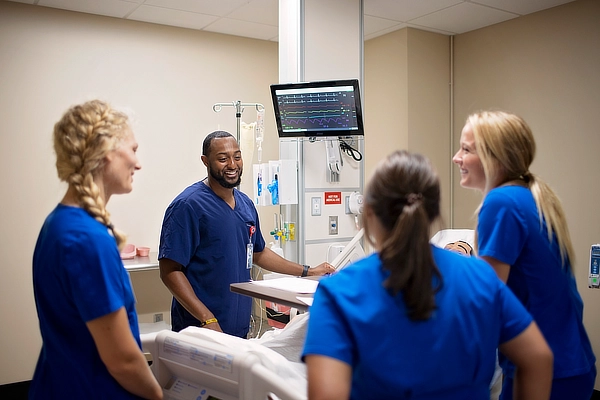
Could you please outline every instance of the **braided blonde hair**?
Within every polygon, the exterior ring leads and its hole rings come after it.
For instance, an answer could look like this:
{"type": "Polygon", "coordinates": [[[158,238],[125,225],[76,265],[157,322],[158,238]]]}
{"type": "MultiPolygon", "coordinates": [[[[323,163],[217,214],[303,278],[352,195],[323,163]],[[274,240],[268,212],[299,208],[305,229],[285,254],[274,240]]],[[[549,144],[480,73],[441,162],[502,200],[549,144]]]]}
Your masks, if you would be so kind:
{"type": "Polygon", "coordinates": [[[128,119],[127,115],[111,108],[109,104],[99,100],[94,100],[71,107],[55,125],[53,135],[54,149],[57,157],[56,162],[57,173],[60,180],[68,183],[75,191],[79,205],[98,221],[107,226],[112,232],[120,250],[127,240],[125,235],[113,227],[103,199],[100,195],[100,191],[93,178],[102,171],[107,153],[116,149],[119,143],[128,133],[128,119]]]}

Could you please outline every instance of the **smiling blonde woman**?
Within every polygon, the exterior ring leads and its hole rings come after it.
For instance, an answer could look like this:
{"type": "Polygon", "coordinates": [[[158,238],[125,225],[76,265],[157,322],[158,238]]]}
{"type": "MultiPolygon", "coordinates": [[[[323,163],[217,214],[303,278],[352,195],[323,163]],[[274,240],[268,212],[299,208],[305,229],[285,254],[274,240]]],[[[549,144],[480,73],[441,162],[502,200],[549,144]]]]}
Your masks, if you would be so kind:
{"type": "MultiPolygon", "coordinates": [[[[536,148],[532,131],[524,120],[515,114],[485,111],[469,115],[461,134],[460,147],[453,160],[460,168],[462,186],[483,192],[483,200],[477,212],[476,248],[479,256],[486,260],[533,316],[554,354],[554,376],[551,399],[588,400],[592,395],[596,373],[594,354],[582,321],[583,303],[577,289],[573,272],[574,252],[561,202],[551,188],[539,177],[530,171],[536,148]]],[[[511,399],[516,367],[509,361],[501,357],[500,362],[503,368],[504,382],[501,399],[511,399]]]]}
{"type": "Polygon", "coordinates": [[[142,352],[134,298],[128,275],[120,258],[119,249],[125,242],[125,235],[113,227],[106,205],[112,195],[129,193],[132,189],[133,174],[141,168],[136,155],[138,145],[125,114],[114,109],[105,102],[95,100],[70,108],[54,127],[54,146],[58,178],[68,184],[66,195],[45,220],[37,241],[33,258],[33,285],[43,344],[30,389],[29,399],[61,398],[66,399],[162,399],[162,391],[150,370],[142,352]]]}

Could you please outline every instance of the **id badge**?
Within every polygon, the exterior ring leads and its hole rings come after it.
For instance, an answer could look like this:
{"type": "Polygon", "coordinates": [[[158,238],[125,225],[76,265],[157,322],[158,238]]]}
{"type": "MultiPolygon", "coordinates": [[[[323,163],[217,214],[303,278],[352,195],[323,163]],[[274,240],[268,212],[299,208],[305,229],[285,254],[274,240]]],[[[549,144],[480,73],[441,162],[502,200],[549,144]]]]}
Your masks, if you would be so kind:
{"type": "Polygon", "coordinates": [[[246,267],[247,269],[251,269],[253,264],[253,245],[252,243],[248,243],[247,246],[247,255],[246,259],[247,263],[246,267]]]}

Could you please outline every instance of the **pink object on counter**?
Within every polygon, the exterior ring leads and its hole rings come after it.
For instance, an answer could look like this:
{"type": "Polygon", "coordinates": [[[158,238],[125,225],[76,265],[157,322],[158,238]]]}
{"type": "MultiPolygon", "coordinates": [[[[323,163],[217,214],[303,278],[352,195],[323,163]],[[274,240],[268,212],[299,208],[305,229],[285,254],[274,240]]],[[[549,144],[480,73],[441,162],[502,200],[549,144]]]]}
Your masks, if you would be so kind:
{"type": "Polygon", "coordinates": [[[132,259],[135,257],[136,253],[136,249],[135,245],[131,244],[126,244],[123,249],[120,253],[121,259],[132,259]]]}
{"type": "Polygon", "coordinates": [[[142,257],[148,257],[150,249],[149,247],[137,247],[136,252],[137,252],[137,256],[142,257]]]}

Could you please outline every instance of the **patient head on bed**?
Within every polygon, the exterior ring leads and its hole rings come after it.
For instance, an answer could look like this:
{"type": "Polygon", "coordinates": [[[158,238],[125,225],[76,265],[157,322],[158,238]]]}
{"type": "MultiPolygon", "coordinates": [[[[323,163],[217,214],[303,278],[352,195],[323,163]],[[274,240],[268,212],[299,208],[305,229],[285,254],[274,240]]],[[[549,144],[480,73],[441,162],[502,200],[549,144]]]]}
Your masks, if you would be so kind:
{"type": "Polygon", "coordinates": [[[459,240],[458,241],[452,242],[447,244],[444,248],[453,251],[463,254],[471,256],[473,253],[473,249],[471,245],[465,241],[459,240]]]}

